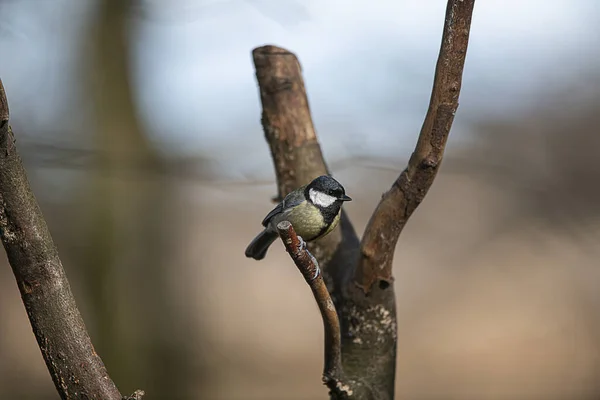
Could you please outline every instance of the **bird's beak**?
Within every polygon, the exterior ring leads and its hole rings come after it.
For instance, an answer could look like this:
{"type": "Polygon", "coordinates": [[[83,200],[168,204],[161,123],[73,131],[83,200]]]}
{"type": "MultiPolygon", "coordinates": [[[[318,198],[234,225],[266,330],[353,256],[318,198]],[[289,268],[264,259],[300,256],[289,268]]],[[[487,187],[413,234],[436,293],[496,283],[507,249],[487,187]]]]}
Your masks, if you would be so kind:
{"type": "Polygon", "coordinates": [[[343,196],[339,198],[339,200],[344,201],[352,201],[352,199],[348,196],[344,194],[343,196]]]}

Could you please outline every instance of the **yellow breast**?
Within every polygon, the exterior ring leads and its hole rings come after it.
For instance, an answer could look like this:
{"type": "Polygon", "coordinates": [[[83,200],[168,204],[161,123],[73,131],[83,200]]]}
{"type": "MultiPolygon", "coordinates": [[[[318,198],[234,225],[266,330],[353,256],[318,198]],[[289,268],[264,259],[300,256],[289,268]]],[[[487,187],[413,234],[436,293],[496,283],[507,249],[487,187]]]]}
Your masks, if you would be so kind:
{"type": "Polygon", "coordinates": [[[337,214],[332,223],[324,233],[322,233],[324,226],[324,220],[322,215],[313,206],[306,202],[299,205],[282,216],[281,220],[287,220],[291,222],[297,234],[307,241],[311,241],[330,233],[337,225],[339,223],[340,213],[337,214]]]}

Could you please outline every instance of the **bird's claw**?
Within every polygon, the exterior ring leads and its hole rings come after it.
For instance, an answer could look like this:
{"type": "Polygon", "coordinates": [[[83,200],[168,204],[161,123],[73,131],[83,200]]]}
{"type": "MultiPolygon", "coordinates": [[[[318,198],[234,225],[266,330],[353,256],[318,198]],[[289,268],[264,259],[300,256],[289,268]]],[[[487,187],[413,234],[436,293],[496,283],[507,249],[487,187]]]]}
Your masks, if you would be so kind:
{"type": "MultiPolygon", "coordinates": [[[[314,257],[309,251],[308,254],[311,258],[312,261],[315,266],[315,271],[314,275],[311,279],[311,281],[313,281],[319,276],[321,272],[317,261],[314,257]]],[[[301,236],[298,236],[299,242],[298,246],[298,250],[299,252],[307,249],[307,243],[303,240],[301,236]]]]}
{"type": "Polygon", "coordinates": [[[299,241],[298,250],[300,251],[305,250],[307,249],[307,245],[305,241],[303,240],[301,236],[298,236],[299,241]]]}
{"type": "Polygon", "coordinates": [[[314,281],[320,274],[320,269],[318,265],[316,265],[315,274],[312,278],[311,280],[314,281]]]}
{"type": "Polygon", "coordinates": [[[314,281],[320,274],[321,273],[319,265],[315,257],[309,252],[310,253],[308,253],[311,259],[313,264],[315,267],[315,271],[314,275],[311,279],[311,281],[314,281]]]}

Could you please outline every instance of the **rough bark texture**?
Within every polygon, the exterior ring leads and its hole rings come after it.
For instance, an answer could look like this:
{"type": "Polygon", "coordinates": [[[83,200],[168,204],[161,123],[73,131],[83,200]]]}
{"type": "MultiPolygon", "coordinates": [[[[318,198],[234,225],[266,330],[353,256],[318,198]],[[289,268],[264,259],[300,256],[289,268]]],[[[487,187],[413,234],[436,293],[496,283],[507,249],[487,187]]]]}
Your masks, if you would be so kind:
{"type": "Polygon", "coordinates": [[[53,381],[62,399],[86,399],[121,400],[122,396],[109,376],[101,359],[95,351],[73,296],[56,248],[36,200],[32,192],[15,145],[15,139],[8,121],[9,112],[4,89],[0,81],[0,148],[0,236],[16,279],[32,328],[53,381]]]}
{"type": "MultiPolygon", "coordinates": [[[[429,109],[415,150],[406,169],[382,199],[367,228],[361,245],[347,216],[343,213],[340,226],[323,239],[309,245],[309,249],[320,263],[325,281],[335,304],[340,322],[342,358],[342,376],[347,387],[342,391],[330,390],[331,398],[394,399],[397,334],[395,296],[393,289],[392,264],[394,250],[402,229],[430,187],[440,165],[445,145],[457,106],[462,73],[468,41],[470,23],[474,0],[449,0],[448,2],[442,42],[429,109]]],[[[284,49],[269,45],[253,49],[253,56],[263,109],[262,118],[263,129],[273,157],[280,198],[297,187],[328,171],[319,146],[310,113],[299,62],[294,54],[284,49]]]]}
{"type": "MultiPolygon", "coordinates": [[[[351,280],[357,263],[359,251],[359,240],[347,216],[344,212],[340,224],[332,233],[308,246],[310,251],[320,263],[324,278],[339,315],[342,346],[342,366],[349,390],[343,393],[330,391],[332,398],[389,399],[393,398],[395,366],[395,301],[392,287],[388,285],[379,295],[368,297],[357,288],[351,280]]],[[[266,139],[271,149],[277,178],[279,199],[295,188],[309,182],[316,177],[328,172],[313,126],[299,62],[295,55],[286,50],[273,46],[265,46],[253,50],[253,55],[263,108],[262,121],[266,139]]]]}
{"type": "Polygon", "coordinates": [[[401,232],[409,218],[424,198],[432,184],[441,164],[446,143],[458,105],[463,70],[468,43],[474,0],[450,0],[447,7],[442,41],[436,68],[434,82],[428,111],[419,136],[416,148],[411,157],[407,168],[402,172],[389,191],[385,193],[367,225],[361,244],[361,258],[355,279],[365,292],[369,292],[375,282],[390,282],[392,278],[392,266],[394,250],[401,232]]]}
{"type": "Polygon", "coordinates": [[[338,392],[339,397],[349,394],[345,391],[351,389],[345,383],[345,379],[341,365],[341,343],[339,319],[334,305],[321,273],[318,262],[306,248],[305,243],[297,235],[291,223],[283,220],[277,227],[281,238],[289,254],[311,289],[320,311],[324,326],[324,357],[323,380],[332,392],[338,392]]]}
{"type": "MultiPolygon", "coordinates": [[[[263,109],[261,122],[263,126],[266,140],[270,147],[278,185],[278,201],[295,188],[308,183],[318,176],[329,173],[320,148],[315,132],[302,76],[300,63],[294,54],[284,49],[274,46],[266,46],[253,49],[253,56],[263,109]]],[[[342,217],[341,229],[337,228],[327,236],[309,245],[309,249],[319,260],[325,274],[332,274],[327,261],[334,256],[342,240],[358,244],[358,239],[345,214],[342,217]]]]}

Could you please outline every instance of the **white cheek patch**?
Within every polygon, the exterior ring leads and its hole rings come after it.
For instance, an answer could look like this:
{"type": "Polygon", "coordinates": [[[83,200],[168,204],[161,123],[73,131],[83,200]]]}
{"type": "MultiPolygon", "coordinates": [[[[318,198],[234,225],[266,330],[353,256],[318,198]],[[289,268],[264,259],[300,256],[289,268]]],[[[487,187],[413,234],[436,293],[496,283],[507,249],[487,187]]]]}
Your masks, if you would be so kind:
{"type": "Polygon", "coordinates": [[[312,189],[309,190],[309,195],[312,202],[317,205],[323,207],[327,207],[333,204],[337,199],[334,197],[325,193],[312,189]]]}

